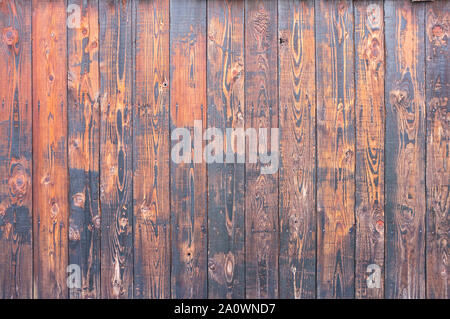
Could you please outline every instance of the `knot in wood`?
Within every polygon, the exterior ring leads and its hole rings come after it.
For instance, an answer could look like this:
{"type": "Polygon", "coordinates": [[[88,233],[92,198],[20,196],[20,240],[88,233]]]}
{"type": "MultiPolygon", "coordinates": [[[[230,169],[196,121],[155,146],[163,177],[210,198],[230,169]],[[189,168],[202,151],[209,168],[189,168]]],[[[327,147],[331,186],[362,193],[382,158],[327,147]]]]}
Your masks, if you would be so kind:
{"type": "Polygon", "coordinates": [[[18,43],[19,37],[18,32],[15,28],[11,27],[8,27],[3,29],[3,42],[9,46],[13,46],[18,43]]]}

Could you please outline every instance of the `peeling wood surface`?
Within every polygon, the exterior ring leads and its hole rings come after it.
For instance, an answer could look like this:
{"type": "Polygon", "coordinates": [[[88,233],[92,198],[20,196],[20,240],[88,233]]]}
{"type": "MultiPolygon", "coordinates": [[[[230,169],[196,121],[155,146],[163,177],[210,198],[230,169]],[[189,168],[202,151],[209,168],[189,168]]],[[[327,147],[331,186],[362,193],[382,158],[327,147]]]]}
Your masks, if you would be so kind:
{"type": "Polygon", "coordinates": [[[0,298],[302,298],[449,298],[449,148],[448,65],[449,1],[371,0],[211,0],[64,0],[46,1],[0,0],[0,294],[0,298]],[[248,146],[236,155],[237,140],[226,135],[226,129],[268,129],[267,140],[256,152],[279,151],[279,169],[268,175],[261,172],[268,164],[250,163],[253,152],[248,146]],[[177,127],[204,134],[213,126],[223,132],[222,141],[216,131],[206,140],[188,142],[189,163],[173,161],[172,153],[180,138],[171,134],[177,127]],[[206,163],[204,156],[211,143],[224,146],[224,159],[234,157],[234,163],[206,163]],[[279,128],[279,148],[273,143],[270,128],[279,128]]]}

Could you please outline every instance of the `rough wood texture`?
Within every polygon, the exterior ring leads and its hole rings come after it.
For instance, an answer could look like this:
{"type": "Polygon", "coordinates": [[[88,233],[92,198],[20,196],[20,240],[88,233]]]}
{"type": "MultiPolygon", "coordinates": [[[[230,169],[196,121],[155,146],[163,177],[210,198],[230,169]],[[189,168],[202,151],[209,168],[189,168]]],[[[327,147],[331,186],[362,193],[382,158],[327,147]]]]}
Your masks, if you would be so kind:
{"type": "Polygon", "coordinates": [[[0,81],[0,144],[0,298],[30,298],[32,294],[32,183],[32,105],[31,78],[31,1],[1,1],[0,4],[0,81]]]}
{"type": "Polygon", "coordinates": [[[432,4],[427,4],[426,17],[426,93],[427,127],[427,159],[426,163],[427,205],[427,219],[426,266],[427,298],[450,299],[450,266],[448,261],[450,250],[449,234],[450,230],[449,216],[450,206],[450,125],[449,101],[450,95],[450,76],[449,72],[450,58],[450,46],[448,42],[450,34],[450,3],[446,1],[437,1],[432,4]]]}
{"type": "MultiPolygon", "coordinates": [[[[171,284],[172,298],[207,298],[207,205],[206,197],[207,183],[206,166],[205,161],[194,163],[196,155],[192,148],[192,159],[178,164],[172,161],[170,166],[171,194],[172,257],[171,274],[171,284]]],[[[178,0],[171,0],[170,5],[170,116],[171,133],[175,128],[187,128],[191,133],[193,146],[195,121],[201,121],[205,127],[206,118],[206,2],[193,0],[186,1],[178,0]]],[[[179,142],[176,135],[171,146],[179,142]]],[[[199,142],[200,146],[205,143],[199,142]]]]}
{"type": "Polygon", "coordinates": [[[101,105],[100,174],[101,184],[100,188],[101,204],[101,274],[102,298],[133,298],[133,246],[132,165],[132,87],[133,83],[132,30],[132,1],[105,0],[100,2],[100,66],[101,86],[100,101],[101,105]]]}
{"type": "Polygon", "coordinates": [[[384,89],[384,45],[383,6],[379,1],[357,1],[354,8],[355,18],[355,40],[356,114],[356,170],[355,174],[356,184],[355,210],[357,223],[356,242],[356,267],[355,271],[356,299],[384,298],[384,132],[385,128],[384,89]],[[367,280],[371,280],[373,285],[368,285],[367,280]],[[372,269],[374,264],[379,267],[372,269]]]}
{"type": "Polygon", "coordinates": [[[386,107],[386,160],[385,164],[386,186],[386,298],[425,298],[425,143],[425,80],[424,3],[413,4],[408,0],[398,1],[387,0],[385,4],[385,14],[386,46],[386,79],[385,83],[386,107]]]}
{"type": "Polygon", "coordinates": [[[98,57],[99,47],[98,1],[94,0],[87,1],[75,0],[68,1],[69,19],[74,18],[74,21],[69,21],[67,30],[68,40],[68,117],[68,153],[70,184],[69,200],[70,204],[69,229],[69,265],[79,265],[81,272],[81,287],[69,287],[70,298],[100,298],[100,224],[99,189],[99,130],[100,126],[99,87],[100,86],[98,57]],[[74,6],[79,6],[81,15],[80,24],[76,26],[78,17],[74,15],[78,9],[74,6]]]}
{"type": "Polygon", "coordinates": [[[449,248],[450,166],[448,83],[449,48],[448,41],[450,0],[373,0],[0,0],[0,298],[362,298],[449,298],[449,248]]]}
{"type": "Polygon", "coordinates": [[[170,210],[169,189],[170,185],[169,174],[170,139],[169,128],[169,0],[136,1],[136,49],[135,57],[136,61],[135,90],[136,101],[134,111],[134,144],[133,155],[134,171],[133,186],[134,198],[134,298],[170,298],[170,210]]]}
{"type": "Polygon", "coordinates": [[[278,6],[279,36],[279,96],[281,141],[280,145],[281,155],[279,195],[280,206],[279,210],[280,218],[280,298],[316,298],[316,280],[315,276],[316,258],[315,170],[315,119],[316,113],[315,70],[314,6],[313,1],[291,1],[280,1],[278,6]]]}
{"type": "Polygon", "coordinates": [[[33,1],[33,103],[33,209],[34,289],[34,297],[39,298],[67,298],[68,294],[66,279],[66,268],[68,264],[68,228],[69,206],[68,199],[69,185],[67,155],[67,53],[66,21],[66,5],[64,0],[47,2],[33,1]]]}
{"type": "MultiPolygon", "coordinates": [[[[208,245],[208,298],[245,298],[245,269],[244,204],[245,168],[243,163],[228,164],[218,163],[208,164],[208,245]]],[[[244,128],[244,1],[214,0],[208,3],[208,55],[207,59],[208,67],[207,81],[208,85],[208,127],[216,127],[226,132],[226,128],[244,128]]],[[[231,147],[231,142],[224,137],[226,143],[231,147]]]]}
{"type": "Polygon", "coordinates": [[[354,294],[354,246],[355,234],[354,201],[355,136],[354,87],[353,18],[353,10],[351,1],[320,1],[316,6],[316,53],[317,95],[317,143],[318,147],[317,190],[318,238],[317,247],[317,297],[322,298],[352,298],[354,294]]]}
{"type": "MultiPolygon", "coordinates": [[[[246,163],[246,191],[245,195],[246,225],[246,298],[278,298],[278,292],[278,173],[272,174],[262,174],[260,170],[262,165],[259,160],[256,164],[246,163]]],[[[278,119],[277,38],[277,1],[247,1],[245,8],[245,89],[246,96],[245,111],[245,128],[254,128],[258,133],[260,128],[268,128],[267,139],[271,141],[270,128],[278,128],[278,119]]],[[[267,151],[279,151],[274,147],[270,148],[268,144],[267,151]]],[[[246,156],[250,158],[247,151],[246,156]]]]}

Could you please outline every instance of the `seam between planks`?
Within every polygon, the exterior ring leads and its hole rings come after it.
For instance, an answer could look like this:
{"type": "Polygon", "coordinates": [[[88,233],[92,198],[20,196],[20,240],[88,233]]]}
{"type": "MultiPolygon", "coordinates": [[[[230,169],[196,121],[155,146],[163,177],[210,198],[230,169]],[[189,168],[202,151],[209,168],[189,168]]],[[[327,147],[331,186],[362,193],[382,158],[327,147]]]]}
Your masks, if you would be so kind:
{"type": "Polygon", "coordinates": [[[427,34],[427,18],[428,16],[427,11],[430,6],[426,3],[422,6],[424,6],[424,16],[423,20],[424,26],[423,30],[424,48],[424,57],[423,55],[424,63],[424,122],[424,156],[424,182],[425,204],[424,229],[424,278],[425,294],[424,292],[425,299],[428,299],[428,287],[427,264],[428,264],[427,259],[428,225],[429,218],[427,217],[428,213],[427,181],[427,156],[428,128],[428,111],[427,88],[427,43],[428,39],[427,34]]]}
{"type": "Polygon", "coordinates": [[[353,227],[354,231],[353,244],[353,254],[354,258],[353,267],[353,290],[354,299],[356,299],[357,291],[356,279],[357,269],[357,249],[356,247],[358,231],[358,223],[356,217],[356,212],[357,186],[356,179],[358,171],[357,170],[357,156],[358,152],[357,145],[358,147],[357,138],[357,128],[356,113],[357,115],[356,107],[357,109],[356,101],[357,87],[356,74],[357,70],[356,63],[358,57],[356,53],[356,32],[355,28],[356,22],[356,15],[354,1],[352,0],[351,3],[353,14],[353,54],[353,84],[354,88],[353,93],[353,99],[354,113],[353,117],[354,133],[354,151],[355,157],[353,171],[354,169],[354,176],[353,180],[354,186],[354,194],[353,199],[354,203],[353,210],[353,215],[354,222],[353,227]]]}
{"type": "Polygon", "coordinates": [[[318,189],[317,184],[318,171],[317,173],[318,161],[318,153],[317,140],[318,142],[317,135],[318,137],[317,130],[318,104],[317,101],[318,101],[317,78],[318,80],[317,73],[317,45],[316,41],[317,37],[316,38],[317,32],[317,10],[316,0],[314,0],[313,4],[314,8],[314,30],[315,48],[314,52],[315,68],[315,95],[316,107],[315,126],[314,131],[315,129],[315,164],[314,173],[315,179],[314,183],[315,187],[315,223],[316,227],[315,238],[315,299],[319,298],[318,297],[318,281],[317,270],[318,262],[317,264],[318,247],[317,242],[318,244],[318,233],[319,229],[318,224],[318,212],[317,214],[318,208],[317,193],[318,189]]]}

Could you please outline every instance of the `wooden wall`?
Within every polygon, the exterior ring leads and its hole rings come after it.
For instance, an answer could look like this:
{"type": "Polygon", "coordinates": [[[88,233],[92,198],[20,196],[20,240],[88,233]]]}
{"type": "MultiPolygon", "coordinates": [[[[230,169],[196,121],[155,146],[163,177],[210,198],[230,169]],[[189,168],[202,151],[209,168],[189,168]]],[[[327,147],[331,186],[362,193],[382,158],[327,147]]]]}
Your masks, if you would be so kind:
{"type": "MultiPolygon", "coordinates": [[[[450,1],[370,0],[246,0],[125,0],[0,0],[0,298],[449,298],[450,122],[449,58],[450,1]],[[209,127],[242,129],[279,128],[279,169],[272,174],[261,174],[262,163],[249,163],[250,152],[245,152],[245,163],[205,163],[195,151],[207,141],[192,141],[192,163],[172,161],[171,153],[179,138],[171,136],[175,128],[185,128],[190,134],[209,127]]],[[[227,149],[236,160],[231,142],[225,138],[227,149]]]]}

